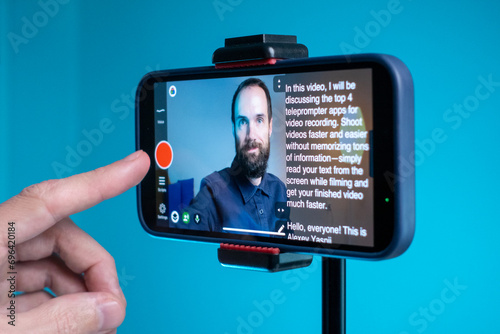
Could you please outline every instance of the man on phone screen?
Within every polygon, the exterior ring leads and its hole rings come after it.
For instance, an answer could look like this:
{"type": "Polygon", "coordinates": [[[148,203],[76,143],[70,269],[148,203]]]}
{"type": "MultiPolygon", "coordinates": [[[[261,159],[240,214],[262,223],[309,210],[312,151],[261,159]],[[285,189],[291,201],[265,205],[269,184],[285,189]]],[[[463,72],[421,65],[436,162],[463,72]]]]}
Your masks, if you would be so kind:
{"type": "Polygon", "coordinates": [[[256,233],[268,231],[273,232],[277,230],[277,221],[281,220],[279,212],[283,212],[287,202],[286,187],[278,177],[266,171],[270,152],[270,139],[272,132],[272,106],[269,91],[264,82],[256,78],[250,78],[240,84],[234,94],[232,102],[231,113],[235,143],[236,155],[230,167],[210,174],[201,181],[200,191],[186,210],[194,219],[195,223],[185,227],[190,229],[237,233],[256,233]]]}

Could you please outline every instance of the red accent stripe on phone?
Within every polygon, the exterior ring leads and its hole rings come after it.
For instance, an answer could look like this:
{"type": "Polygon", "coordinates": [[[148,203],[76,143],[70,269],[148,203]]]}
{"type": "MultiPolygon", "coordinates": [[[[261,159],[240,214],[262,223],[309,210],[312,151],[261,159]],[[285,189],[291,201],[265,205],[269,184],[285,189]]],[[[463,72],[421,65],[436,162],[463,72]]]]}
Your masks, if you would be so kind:
{"type": "Polygon", "coordinates": [[[218,69],[228,68],[243,67],[255,66],[268,65],[275,65],[278,60],[282,60],[279,58],[267,58],[265,59],[260,59],[250,60],[231,62],[223,63],[219,63],[215,64],[215,68],[218,69]]]}
{"type": "Polygon", "coordinates": [[[278,255],[280,252],[280,248],[270,247],[250,246],[225,243],[221,243],[220,246],[221,249],[230,250],[240,251],[253,252],[271,254],[278,255]]]}

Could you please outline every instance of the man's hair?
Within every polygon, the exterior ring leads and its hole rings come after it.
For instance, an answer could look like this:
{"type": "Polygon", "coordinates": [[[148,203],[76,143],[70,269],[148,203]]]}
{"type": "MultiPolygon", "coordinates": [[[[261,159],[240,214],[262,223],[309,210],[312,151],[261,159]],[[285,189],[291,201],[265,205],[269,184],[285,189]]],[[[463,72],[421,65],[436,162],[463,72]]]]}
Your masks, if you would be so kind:
{"type": "Polygon", "coordinates": [[[263,89],[265,93],[267,102],[268,116],[268,120],[270,121],[272,117],[272,107],[270,94],[268,89],[265,83],[261,80],[257,78],[249,78],[244,81],[240,84],[235,92],[232,101],[231,114],[231,118],[233,125],[235,122],[235,108],[236,100],[240,92],[245,88],[253,86],[257,86],[263,89]]]}

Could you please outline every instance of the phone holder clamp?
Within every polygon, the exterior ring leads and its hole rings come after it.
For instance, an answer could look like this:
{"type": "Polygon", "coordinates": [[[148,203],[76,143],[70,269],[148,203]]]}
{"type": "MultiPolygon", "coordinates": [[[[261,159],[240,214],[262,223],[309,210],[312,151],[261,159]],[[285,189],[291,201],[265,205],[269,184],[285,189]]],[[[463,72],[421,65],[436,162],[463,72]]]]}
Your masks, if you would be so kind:
{"type": "Polygon", "coordinates": [[[300,254],[283,252],[278,248],[249,246],[221,243],[218,252],[218,260],[223,266],[272,272],[281,271],[309,266],[313,260],[313,256],[300,254]]]}
{"type": "Polygon", "coordinates": [[[308,58],[308,50],[306,46],[302,44],[298,44],[296,36],[286,35],[260,34],[262,35],[257,35],[229,38],[225,39],[225,46],[216,50],[213,54],[212,61],[216,68],[225,68],[250,66],[271,65],[275,64],[278,60],[300,58],[308,58]]]}

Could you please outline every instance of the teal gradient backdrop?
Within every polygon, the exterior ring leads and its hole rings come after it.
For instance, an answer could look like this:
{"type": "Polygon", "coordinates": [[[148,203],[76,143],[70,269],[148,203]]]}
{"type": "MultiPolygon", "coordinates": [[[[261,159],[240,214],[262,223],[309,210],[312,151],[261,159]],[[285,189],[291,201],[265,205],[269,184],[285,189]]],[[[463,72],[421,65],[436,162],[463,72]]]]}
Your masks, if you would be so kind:
{"type": "MultiPolygon", "coordinates": [[[[350,52],[377,52],[395,55],[405,62],[413,74],[415,89],[417,228],[411,249],[398,258],[381,262],[347,260],[347,333],[411,334],[416,333],[499,333],[498,310],[500,272],[498,242],[500,227],[498,213],[499,164],[498,131],[500,100],[500,23],[498,2],[406,0],[348,1],[265,1],[235,0],[181,1],[95,1],[59,0],[58,7],[43,5],[52,1],[6,1],[0,2],[0,109],[1,160],[0,165],[0,201],[6,199],[32,183],[86,171],[119,159],[134,150],[133,92],[141,77],[150,70],[210,65],[212,51],[223,45],[224,38],[261,33],[295,34],[309,49],[311,56],[335,55],[350,52]],[[98,128],[103,138],[85,147],[86,136],[98,128]],[[80,149],[86,154],[78,159],[69,152],[80,149]],[[436,140],[436,132],[443,134],[436,140]]],[[[128,300],[127,316],[119,333],[320,333],[321,271],[317,258],[311,268],[282,273],[267,274],[222,268],[216,260],[216,246],[150,238],[141,228],[135,209],[135,190],[74,216],[74,220],[115,256],[121,285],[128,300]]]]}

